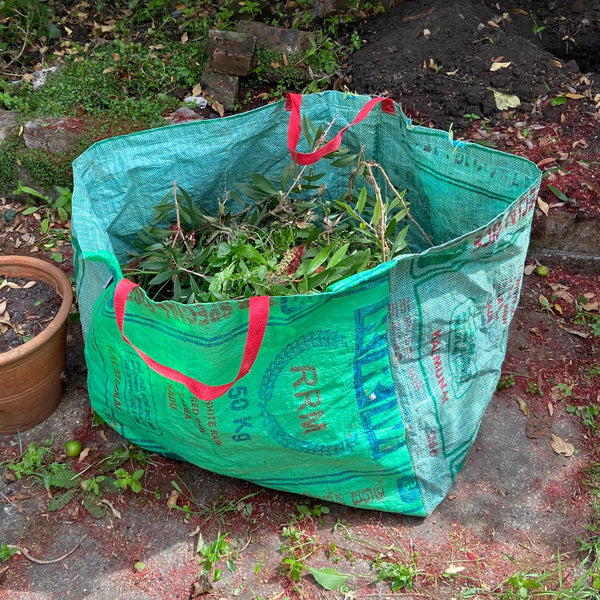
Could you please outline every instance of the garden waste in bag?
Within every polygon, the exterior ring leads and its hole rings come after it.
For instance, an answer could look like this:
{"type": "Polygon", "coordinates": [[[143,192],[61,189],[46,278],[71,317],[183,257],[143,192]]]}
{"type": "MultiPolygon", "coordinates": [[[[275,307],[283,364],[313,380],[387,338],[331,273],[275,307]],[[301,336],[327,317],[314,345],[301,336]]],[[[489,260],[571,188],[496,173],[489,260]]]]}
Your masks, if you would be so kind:
{"type": "MultiPolygon", "coordinates": [[[[146,449],[194,463],[202,468],[271,487],[357,507],[418,515],[428,515],[444,497],[463,464],[499,378],[510,323],[519,299],[523,267],[540,178],[538,167],[527,160],[474,144],[454,141],[447,132],[412,125],[392,100],[332,92],[299,96],[226,118],[180,124],[97,142],[75,161],[72,229],[75,252],[77,291],[85,339],[89,392],[93,408],[123,436],[146,449]],[[343,137],[344,145],[381,165],[398,190],[405,190],[411,214],[434,244],[430,246],[417,226],[408,228],[409,253],[336,283],[321,293],[183,305],[172,301],[155,302],[121,274],[138,231],[153,220],[153,208],[176,182],[208,211],[215,211],[233,182],[245,182],[252,171],[276,179],[293,155],[301,165],[319,160],[300,137],[301,114],[324,126],[333,122],[325,152],[331,152],[343,137]]],[[[348,184],[348,172],[319,161],[326,176],[325,202],[348,184]]]]}

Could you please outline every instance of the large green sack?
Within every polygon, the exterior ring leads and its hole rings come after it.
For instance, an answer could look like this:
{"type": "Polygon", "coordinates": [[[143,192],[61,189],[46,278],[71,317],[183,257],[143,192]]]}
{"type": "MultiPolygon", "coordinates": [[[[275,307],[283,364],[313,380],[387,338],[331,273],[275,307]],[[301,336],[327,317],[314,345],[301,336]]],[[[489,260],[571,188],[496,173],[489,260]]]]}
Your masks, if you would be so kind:
{"type": "MultiPolygon", "coordinates": [[[[377,105],[363,121],[347,130],[343,143],[380,163],[398,189],[406,189],[412,214],[436,244],[430,248],[415,226],[409,231],[411,253],[343,281],[318,294],[192,305],[150,301],[140,288],[131,289],[121,272],[138,230],[152,221],[153,209],[175,182],[211,211],[234,182],[246,182],[251,171],[277,179],[290,158],[287,141],[289,114],[283,101],[232,117],[176,125],[101,141],[82,154],[74,163],[73,231],[79,304],[86,341],[89,392],[94,409],[123,436],[150,450],[183,459],[212,471],[252,481],[261,485],[363,508],[426,516],[444,498],[463,463],[497,383],[506,347],[508,328],[519,299],[523,266],[541,172],[530,161],[474,144],[453,141],[446,132],[413,126],[396,105],[394,115],[377,105]],[[117,307],[121,322],[115,316],[115,289],[119,288],[117,307]]],[[[303,98],[302,113],[324,126],[335,118],[332,134],[351,123],[369,98],[327,91],[303,98]]],[[[340,194],[349,173],[322,163],[332,199],[340,194]]]]}

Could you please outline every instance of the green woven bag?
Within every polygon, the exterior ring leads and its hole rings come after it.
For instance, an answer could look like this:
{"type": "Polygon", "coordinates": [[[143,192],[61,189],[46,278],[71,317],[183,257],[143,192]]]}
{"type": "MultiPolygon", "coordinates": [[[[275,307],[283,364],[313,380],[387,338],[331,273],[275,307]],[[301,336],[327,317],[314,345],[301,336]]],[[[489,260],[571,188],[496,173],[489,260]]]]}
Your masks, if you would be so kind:
{"type": "MultiPolygon", "coordinates": [[[[473,144],[453,141],[445,132],[414,126],[391,101],[327,91],[274,104],[227,118],[176,125],[101,141],[82,154],[74,163],[73,229],[78,297],[86,344],[89,392],[93,408],[122,435],[147,449],[192,462],[203,468],[270,487],[358,507],[426,516],[443,499],[462,466],[498,380],[506,346],[508,328],[519,299],[523,266],[541,173],[530,161],[473,144]],[[210,211],[232,182],[246,181],[251,171],[278,178],[293,153],[300,160],[312,160],[294,132],[301,109],[315,123],[328,124],[336,117],[330,135],[352,149],[364,148],[365,158],[379,162],[397,189],[406,189],[413,215],[436,245],[429,247],[416,227],[410,227],[409,242],[411,253],[335,284],[324,293],[191,305],[150,301],[144,291],[124,279],[119,265],[126,262],[137,231],[152,220],[153,208],[175,181],[210,211]]],[[[347,182],[348,172],[322,164],[331,200],[347,182]]]]}

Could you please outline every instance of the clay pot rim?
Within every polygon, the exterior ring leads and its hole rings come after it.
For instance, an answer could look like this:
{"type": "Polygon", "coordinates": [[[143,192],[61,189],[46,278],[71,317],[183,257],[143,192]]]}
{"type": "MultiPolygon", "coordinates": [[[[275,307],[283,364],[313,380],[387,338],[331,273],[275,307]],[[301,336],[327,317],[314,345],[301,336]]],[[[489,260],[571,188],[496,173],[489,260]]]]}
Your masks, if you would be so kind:
{"type": "Polygon", "coordinates": [[[65,273],[48,261],[33,257],[17,255],[0,256],[0,274],[3,266],[19,266],[40,272],[39,280],[49,283],[62,298],[61,305],[57,313],[47,326],[37,335],[32,339],[10,350],[0,353],[0,368],[22,358],[25,355],[35,352],[38,348],[43,346],[59,331],[66,321],[73,302],[73,289],[69,280],[65,273]]]}

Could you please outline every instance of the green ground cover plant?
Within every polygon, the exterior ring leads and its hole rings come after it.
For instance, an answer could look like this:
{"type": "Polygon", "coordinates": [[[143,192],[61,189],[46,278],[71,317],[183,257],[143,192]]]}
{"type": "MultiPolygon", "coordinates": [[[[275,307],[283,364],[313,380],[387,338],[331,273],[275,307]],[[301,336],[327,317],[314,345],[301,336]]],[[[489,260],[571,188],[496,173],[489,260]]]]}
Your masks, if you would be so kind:
{"type": "Polygon", "coordinates": [[[142,479],[145,473],[144,466],[149,462],[150,454],[132,445],[117,448],[112,454],[91,462],[85,467],[77,468],[77,462],[61,457],[52,450],[53,439],[49,439],[39,444],[31,443],[18,457],[5,463],[4,477],[25,480],[30,485],[38,486],[43,485],[50,497],[47,508],[51,512],[62,509],[75,499],[81,502],[88,512],[97,519],[117,510],[106,496],[130,489],[133,493],[139,493],[143,490],[142,479]],[[135,469],[135,464],[142,468],[135,469]]]}

